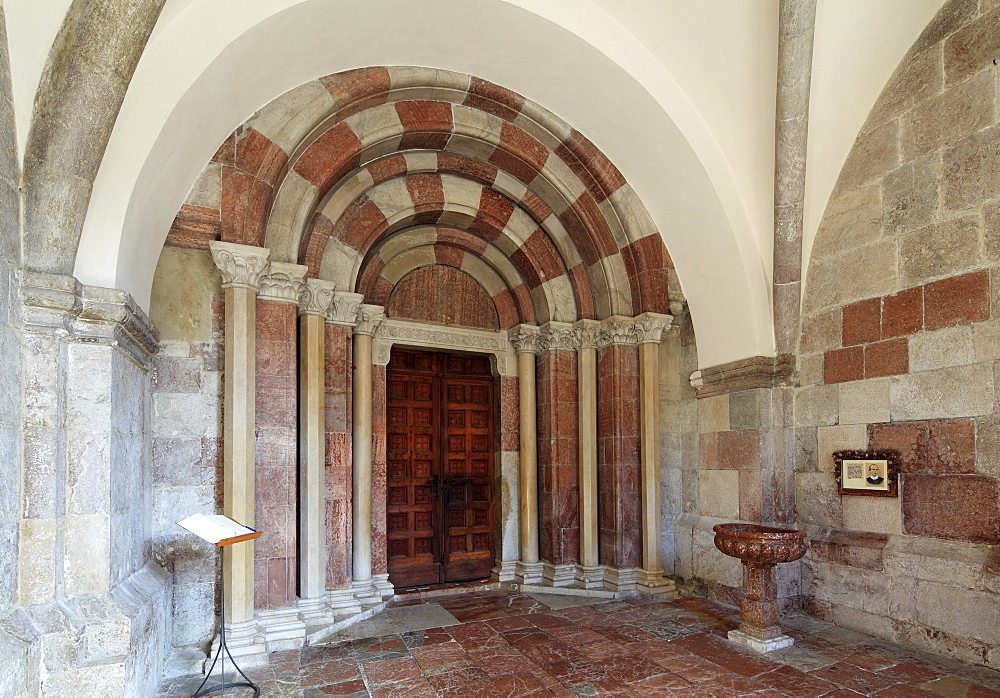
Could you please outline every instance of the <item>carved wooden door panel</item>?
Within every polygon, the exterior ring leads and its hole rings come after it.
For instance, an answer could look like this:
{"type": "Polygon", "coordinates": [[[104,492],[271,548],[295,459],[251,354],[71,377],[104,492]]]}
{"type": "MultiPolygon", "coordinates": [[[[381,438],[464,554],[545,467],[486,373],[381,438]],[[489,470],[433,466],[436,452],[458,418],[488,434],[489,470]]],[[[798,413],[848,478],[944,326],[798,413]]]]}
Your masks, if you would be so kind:
{"type": "Polygon", "coordinates": [[[492,525],[492,464],[493,456],[492,411],[492,382],[488,379],[459,378],[446,376],[444,380],[445,416],[443,456],[444,478],[443,501],[446,524],[444,535],[444,582],[488,577],[493,564],[492,525]]]}
{"type": "Polygon", "coordinates": [[[434,374],[431,357],[425,362],[409,362],[410,371],[404,373],[390,370],[387,374],[387,539],[388,571],[394,585],[407,586],[440,582],[441,576],[439,545],[436,534],[439,503],[436,491],[440,456],[440,405],[438,379],[434,374]]]}
{"type": "Polygon", "coordinates": [[[387,372],[387,499],[388,569],[390,580],[397,587],[488,577],[493,564],[492,502],[494,445],[492,380],[486,358],[401,350],[394,350],[387,372]]]}

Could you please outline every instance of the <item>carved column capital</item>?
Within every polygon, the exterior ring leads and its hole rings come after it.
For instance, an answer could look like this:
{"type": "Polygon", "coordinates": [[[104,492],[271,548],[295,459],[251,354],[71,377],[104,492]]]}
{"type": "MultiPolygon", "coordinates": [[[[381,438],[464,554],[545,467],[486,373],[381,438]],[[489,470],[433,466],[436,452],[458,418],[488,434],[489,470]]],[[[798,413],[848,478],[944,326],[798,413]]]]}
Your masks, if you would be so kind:
{"type": "Polygon", "coordinates": [[[213,260],[222,277],[222,288],[245,288],[257,291],[259,287],[261,278],[269,269],[270,250],[266,248],[256,247],[218,241],[211,241],[209,245],[213,260]]]}
{"type": "Polygon", "coordinates": [[[572,324],[568,323],[550,321],[541,326],[540,331],[539,351],[575,351],[579,346],[578,336],[572,324]]]}
{"type": "Polygon", "coordinates": [[[327,323],[342,326],[354,327],[357,321],[357,312],[363,301],[364,297],[360,294],[338,291],[334,291],[332,295],[332,299],[327,318],[327,323]]]}
{"type": "Polygon", "coordinates": [[[299,315],[316,315],[326,318],[334,298],[335,284],[329,281],[316,279],[307,279],[304,284],[299,295],[299,315]]]}
{"type": "Polygon", "coordinates": [[[366,304],[360,304],[357,311],[357,321],[355,327],[355,334],[374,336],[378,327],[385,318],[385,309],[381,306],[366,304]]]}
{"type": "Polygon", "coordinates": [[[308,266],[276,262],[271,262],[269,272],[261,277],[258,299],[287,303],[299,304],[299,297],[305,282],[305,276],[308,270],[308,266]]]}
{"type": "Polygon", "coordinates": [[[601,349],[611,346],[635,346],[638,342],[635,319],[622,316],[612,316],[602,321],[597,340],[597,347],[601,349]]]}
{"type": "Polygon", "coordinates": [[[577,336],[577,344],[580,349],[595,349],[597,348],[601,325],[600,321],[589,319],[582,319],[573,324],[574,330],[577,336]]]}
{"type": "Polygon", "coordinates": [[[541,341],[540,330],[539,326],[524,324],[520,324],[508,330],[508,337],[518,353],[528,353],[537,354],[539,350],[541,341]]]}
{"type": "Polygon", "coordinates": [[[639,343],[659,343],[664,332],[670,328],[673,318],[669,315],[648,312],[640,315],[635,318],[635,325],[637,337],[639,343]]]}

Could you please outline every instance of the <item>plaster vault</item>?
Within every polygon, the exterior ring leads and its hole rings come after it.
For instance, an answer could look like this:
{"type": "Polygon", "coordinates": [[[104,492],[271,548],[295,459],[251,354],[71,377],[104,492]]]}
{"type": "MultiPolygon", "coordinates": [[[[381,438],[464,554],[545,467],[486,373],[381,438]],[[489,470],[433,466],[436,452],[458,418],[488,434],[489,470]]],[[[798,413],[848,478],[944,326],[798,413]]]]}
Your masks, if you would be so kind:
{"type": "MultiPolygon", "coordinates": [[[[184,305],[182,286],[210,287],[218,282],[206,260],[176,275],[178,260],[211,257],[223,278],[214,307],[216,342],[225,335],[224,363],[221,491],[215,504],[271,533],[226,567],[230,636],[244,655],[299,644],[393,593],[387,571],[386,368],[394,345],[492,355],[497,433],[494,446],[494,580],[615,592],[670,593],[674,585],[663,576],[659,455],[659,341],[686,307],[672,262],[646,209],[616,167],[584,136],[549,111],[512,91],[473,76],[421,67],[371,67],[327,76],[295,88],[261,109],[226,140],[201,174],[170,229],[154,287],[152,316],[167,332],[166,352],[183,354],[197,338],[168,316],[184,305]]],[[[164,380],[159,401],[179,388],[164,380]]]]}

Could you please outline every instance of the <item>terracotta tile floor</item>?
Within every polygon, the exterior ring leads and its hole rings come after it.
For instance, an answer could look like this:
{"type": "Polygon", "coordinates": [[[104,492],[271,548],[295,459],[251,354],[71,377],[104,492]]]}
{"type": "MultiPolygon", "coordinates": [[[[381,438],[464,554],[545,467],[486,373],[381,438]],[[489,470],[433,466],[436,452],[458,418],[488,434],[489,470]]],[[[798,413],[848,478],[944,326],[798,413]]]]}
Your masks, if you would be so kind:
{"type": "MultiPolygon", "coordinates": [[[[262,686],[262,696],[372,696],[472,696],[478,698],[536,696],[598,696],[773,697],[783,696],[840,698],[861,695],[900,698],[923,696],[981,698],[1000,695],[1000,672],[965,665],[807,618],[788,618],[784,627],[797,640],[794,648],[762,656],[727,642],[724,634],[735,625],[736,609],[698,599],[651,603],[638,599],[604,602],[501,591],[475,591],[449,596],[397,601],[388,611],[380,636],[354,639],[271,654],[270,666],[247,673],[262,686]],[[453,625],[406,631],[407,612],[416,616],[454,617],[453,625]],[[441,608],[411,609],[419,604],[441,608]]],[[[190,696],[202,677],[184,677],[164,684],[159,697],[190,696]]],[[[380,630],[377,616],[365,626],[372,632],[380,630]]]]}

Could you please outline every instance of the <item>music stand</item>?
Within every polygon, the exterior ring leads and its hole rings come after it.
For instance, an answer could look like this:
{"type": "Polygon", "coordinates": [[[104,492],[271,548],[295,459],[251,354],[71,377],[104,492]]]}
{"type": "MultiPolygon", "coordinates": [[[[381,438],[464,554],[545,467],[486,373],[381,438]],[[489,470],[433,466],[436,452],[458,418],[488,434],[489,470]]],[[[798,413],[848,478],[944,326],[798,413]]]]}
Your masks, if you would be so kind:
{"type": "MultiPolygon", "coordinates": [[[[219,520],[223,519],[248,532],[214,541],[215,545],[220,549],[220,602],[221,606],[220,643],[208,672],[192,698],[200,698],[220,690],[224,692],[228,688],[252,688],[254,698],[260,696],[260,688],[244,673],[230,653],[226,642],[225,619],[225,555],[221,549],[233,544],[255,539],[261,537],[261,532],[242,526],[228,517],[195,515],[179,524],[206,540],[213,541],[199,525],[204,519],[211,518],[219,520]],[[245,681],[230,683],[225,682],[225,658],[227,654],[236,671],[245,681]],[[220,683],[214,686],[205,687],[220,656],[222,660],[220,683]]],[[[229,533],[234,530],[231,526],[229,533]]]]}

